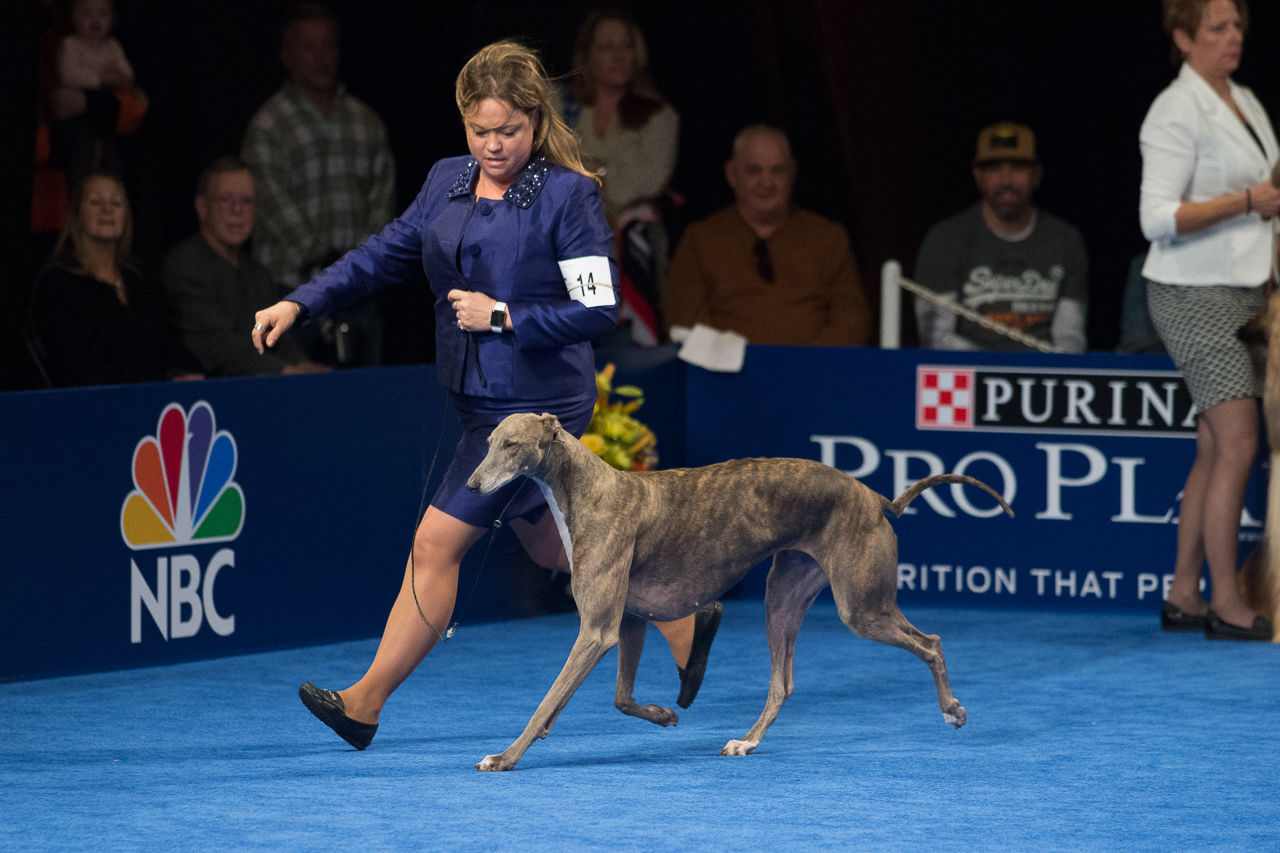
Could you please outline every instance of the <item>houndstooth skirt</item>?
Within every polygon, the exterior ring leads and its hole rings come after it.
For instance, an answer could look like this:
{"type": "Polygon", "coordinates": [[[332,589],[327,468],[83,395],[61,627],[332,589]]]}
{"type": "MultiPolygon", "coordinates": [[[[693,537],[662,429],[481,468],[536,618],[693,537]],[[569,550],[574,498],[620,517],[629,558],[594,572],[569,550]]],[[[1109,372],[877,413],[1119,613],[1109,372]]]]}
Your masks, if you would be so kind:
{"type": "Polygon", "coordinates": [[[1264,385],[1263,365],[1255,361],[1255,356],[1236,334],[1240,327],[1264,311],[1266,299],[1263,287],[1168,285],[1147,280],[1148,307],[1153,325],[1181,373],[1198,410],[1203,412],[1216,405],[1236,399],[1262,396],[1264,385]]]}

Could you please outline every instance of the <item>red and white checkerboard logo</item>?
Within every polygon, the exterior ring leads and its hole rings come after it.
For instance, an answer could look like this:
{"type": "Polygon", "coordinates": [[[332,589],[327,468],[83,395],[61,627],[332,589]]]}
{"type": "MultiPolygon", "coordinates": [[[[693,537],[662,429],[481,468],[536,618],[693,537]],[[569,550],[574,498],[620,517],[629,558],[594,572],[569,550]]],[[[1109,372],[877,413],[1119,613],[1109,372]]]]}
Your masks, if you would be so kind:
{"type": "Polygon", "coordinates": [[[916,429],[973,429],[974,391],[974,368],[965,368],[917,366],[917,396],[916,429]]]}

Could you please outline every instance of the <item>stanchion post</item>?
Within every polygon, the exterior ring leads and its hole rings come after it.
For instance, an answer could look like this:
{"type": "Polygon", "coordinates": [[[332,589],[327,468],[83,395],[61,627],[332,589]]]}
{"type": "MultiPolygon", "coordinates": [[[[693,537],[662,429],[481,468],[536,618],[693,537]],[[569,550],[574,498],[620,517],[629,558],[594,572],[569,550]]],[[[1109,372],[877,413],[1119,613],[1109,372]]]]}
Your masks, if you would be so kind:
{"type": "Polygon", "coordinates": [[[901,347],[901,290],[899,286],[901,275],[901,265],[895,260],[889,259],[882,265],[881,286],[880,339],[880,348],[897,349],[901,347]]]}

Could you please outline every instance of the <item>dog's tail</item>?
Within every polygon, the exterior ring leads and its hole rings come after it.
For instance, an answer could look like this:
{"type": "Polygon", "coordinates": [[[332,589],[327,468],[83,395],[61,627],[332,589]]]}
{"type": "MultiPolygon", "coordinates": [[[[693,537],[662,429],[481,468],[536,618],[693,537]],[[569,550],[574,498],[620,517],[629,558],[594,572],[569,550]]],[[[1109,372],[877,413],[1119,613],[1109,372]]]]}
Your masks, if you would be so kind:
{"type": "Polygon", "coordinates": [[[935,475],[925,478],[917,482],[892,501],[885,500],[885,510],[892,512],[896,517],[900,517],[911,501],[924,492],[937,485],[945,483],[960,483],[975,486],[985,491],[996,499],[1008,516],[1012,517],[1014,513],[1001,494],[983,482],[968,476],[949,473],[935,475]]]}

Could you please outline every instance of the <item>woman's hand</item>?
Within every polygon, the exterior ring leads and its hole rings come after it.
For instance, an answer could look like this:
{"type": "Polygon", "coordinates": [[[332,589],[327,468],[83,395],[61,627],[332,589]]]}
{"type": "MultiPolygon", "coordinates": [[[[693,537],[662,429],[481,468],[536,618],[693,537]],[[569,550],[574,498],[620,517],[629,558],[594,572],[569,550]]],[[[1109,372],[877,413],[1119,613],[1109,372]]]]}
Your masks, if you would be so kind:
{"type": "Polygon", "coordinates": [[[279,339],[296,321],[301,312],[301,307],[297,302],[282,301],[255,313],[255,325],[251,333],[253,345],[259,354],[263,354],[266,348],[273,347],[279,339]]]}
{"type": "MultiPolygon", "coordinates": [[[[448,292],[447,298],[455,312],[459,329],[464,331],[483,332],[491,330],[490,319],[497,300],[482,293],[457,289],[448,292]]],[[[510,317],[508,313],[506,324],[510,328],[510,317]]]]}
{"type": "Polygon", "coordinates": [[[1277,188],[1273,180],[1267,180],[1252,187],[1249,191],[1249,199],[1252,211],[1257,213],[1264,219],[1269,219],[1280,213],[1280,188],[1277,188]]]}

